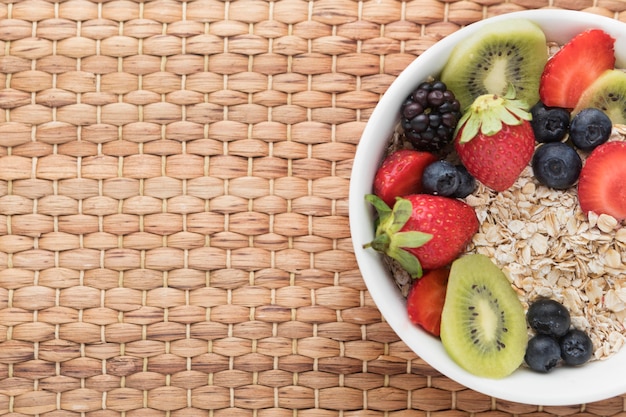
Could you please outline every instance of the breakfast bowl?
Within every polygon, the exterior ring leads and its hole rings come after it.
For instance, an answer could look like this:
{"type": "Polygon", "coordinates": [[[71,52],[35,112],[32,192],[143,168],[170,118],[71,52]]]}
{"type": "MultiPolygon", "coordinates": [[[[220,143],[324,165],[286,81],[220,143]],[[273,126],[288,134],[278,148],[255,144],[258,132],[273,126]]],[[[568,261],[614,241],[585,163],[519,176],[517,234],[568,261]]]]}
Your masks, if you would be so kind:
{"type": "Polygon", "coordinates": [[[437,371],[468,388],[492,397],[514,402],[538,405],[572,405],[598,401],[626,393],[626,379],[621,374],[626,371],[626,349],[621,349],[606,358],[595,360],[578,367],[558,367],[548,373],[539,373],[522,366],[506,377],[495,379],[477,376],[460,367],[447,353],[440,340],[412,323],[408,316],[405,297],[395,281],[390,269],[378,252],[363,246],[374,239],[376,214],[363,196],[371,194],[375,175],[399,123],[400,109],[408,94],[423,81],[440,74],[454,48],[459,42],[489,23],[510,19],[527,19],[537,24],[544,31],[547,41],[562,45],[578,34],[590,28],[601,29],[615,39],[616,68],[626,68],[626,24],[617,20],[583,12],[549,9],[511,13],[486,19],[467,26],[449,35],[421,54],[401,73],[384,94],[369,119],[357,148],[351,176],[349,199],[350,225],[355,254],[361,273],[371,296],[387,322],[409,348],[437,371]]]}

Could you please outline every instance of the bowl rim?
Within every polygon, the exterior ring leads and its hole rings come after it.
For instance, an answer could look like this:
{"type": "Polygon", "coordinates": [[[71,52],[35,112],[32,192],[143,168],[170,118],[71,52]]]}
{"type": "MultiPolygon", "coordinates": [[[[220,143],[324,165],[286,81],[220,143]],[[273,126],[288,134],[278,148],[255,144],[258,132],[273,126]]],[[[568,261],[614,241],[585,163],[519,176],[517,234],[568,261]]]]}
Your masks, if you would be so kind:
{"type": "Polygon", "coordinates": [[[499,380],[478,377],[463,370],[449,358],[439,340],[410,323],[405,310],[405,299],[392,281],[390,273],[383,267],[380,256],[372,251],[363,249],[362,245],[373,239],[373,228],[364,225],[372,224],[374,217],[373,211],[365,202],[363,196],[371,191],[375,169],[362,168],[372,161],[380,161],[384,153],[385,144],[398,121],[398,111],[407,91],[411,91],[422,80],[439,72],[447,60],[454,45],[486,24],[496,21],[521,18],[533,21],[543,29],[548,41],[555,41],[562,44],[584,30],[592,28],[600,28],[615,38],[616,67],[626,68],[626,23],[611,18],[580,11],[553,9],[540,9],[514,12],[488,18],[471,24],[445,37],[426,50],[407,66],[385,92],[369,118],[358,144],[353,164],[349,190],[349,222],[355,256],[370,295],[385,319],[406,345],[432,367],[449,378],[475,391],[500,399],[519,403],[552,406],[581,404],[603,400],[626,393],[626,378],[621,377],[615,370],[626,369],[626,346],[607,360],[591,362],[580,368],[558,368],[547,374],[540,374],[524,369],[519,369],[509,376],[499,380]],[[386,137],[381,137],[380,131],[388,132],[386,137]]]}

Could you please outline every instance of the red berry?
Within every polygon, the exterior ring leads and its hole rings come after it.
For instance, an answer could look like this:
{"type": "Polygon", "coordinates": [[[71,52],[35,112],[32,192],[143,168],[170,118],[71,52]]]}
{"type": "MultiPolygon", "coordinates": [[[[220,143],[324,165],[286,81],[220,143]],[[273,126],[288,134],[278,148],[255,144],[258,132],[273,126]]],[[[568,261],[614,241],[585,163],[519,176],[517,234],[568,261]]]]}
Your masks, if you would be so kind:
{"type": "Polygon", "coordinates": [[[422,190],[422,175],[425,168],[438,159],[433,153],[406,149],[402,149],[392,153],[385,159],[376,173],[374,181],[374,194],[381,198],[390,208],[394,204],[396,197],[400,197],[412,194],[420,193],[422,190]]]}
{"type": "Polygon", "coordinates": [[[480,226],[474,209],[460,200],[451,198],[426,194],[413,194],[397,200],[392,209],[375,195],[369,195],[365,198],[376,207],[379,217],[375,240],[364,245],[384,253],[396,260],[414,277],[421,277],[423,269],[430,270],[446,266],[456,259],[466,248],[480,226]]]}
{"type": "Polygon", "coordinates": [[[415,280],[409,291],[407,298],[407,308],[408,316],[411,322],[420,326],[429,333],[435,336],[439,336],[440,332],[441,316],[444,304],[449,274],[449,268],[442,268],[427,272],[422,278],[415,280]]]}
{"type": "Polygon", "coordinates": [[[539,90],[541,102],[550,107],[574,108],[582,94],[604,71],[614,68],[615,62],[614,46],[615,40],[609,35],[600,29],[592,29],[581,33],[573,38],[558,51],[547,63],[541,78],[539,90]]]}
{"type": "Polygon", "coordinates": [[[608,214],[619,220],[626,220],[626,142],[613,141],[605,143],[594,149],[585,162],[579,178],[578,193],[580,207],[585,214],[592,211],[598,214],[608,214]]]}
{"type": "Polygon", "coordinates": [[[525,104],[516,100],[495,95],[484,95],[477,98],[460,121],[461,126],[454,141],[455,148],[463,164],[471,175],[486,186],[496,191],[503,191],[511,187],[521,173],[531,160],[535,147],[535,138],[533,129],[528,119],[532,118],[525,108],[525,104]]]}

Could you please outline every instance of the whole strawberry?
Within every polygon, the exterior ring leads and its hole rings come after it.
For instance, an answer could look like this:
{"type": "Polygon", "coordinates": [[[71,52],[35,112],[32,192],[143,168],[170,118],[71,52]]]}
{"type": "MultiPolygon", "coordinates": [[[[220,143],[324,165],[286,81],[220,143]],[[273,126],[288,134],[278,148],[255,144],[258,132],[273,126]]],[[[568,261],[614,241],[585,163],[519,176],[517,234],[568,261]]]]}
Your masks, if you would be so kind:
{"type": "Polygon", "coordinates": [[[375,208],[379,216],[374,240],[364,245],[386,254],[397,261],[414,277],[421,277],[424,269],[429,270],[441,268],[449,264],[461,254],[478,230],[479,224],[475,211],[472,207],[457,199],[425,194],[414,194],[397,199],[392,209],[378,197],[369,193],[366,198],[375,208]]]}
{"type": "Polygon", "coordinates": [[[456,150],[463,164],[471,175],[486,186],[496,191],[503,191],[511,187],[521,173],[531,160],[535,146],[535,136],[529,121],[531,117],[526,103],[509,98],[513,95],[510,91],[505,97],[489,94],[478,97],[463,116],[459,122],[454,142],[456,150]]]}

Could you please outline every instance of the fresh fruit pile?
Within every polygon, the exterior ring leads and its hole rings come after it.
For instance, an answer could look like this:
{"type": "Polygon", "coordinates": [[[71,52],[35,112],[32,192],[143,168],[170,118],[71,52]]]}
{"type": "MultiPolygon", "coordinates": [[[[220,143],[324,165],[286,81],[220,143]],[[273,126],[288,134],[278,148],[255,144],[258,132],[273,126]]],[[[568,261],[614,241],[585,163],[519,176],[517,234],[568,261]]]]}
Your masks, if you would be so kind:
{"type": "Polygon", "coordinates": [[[539,300],[530,305],[527,314],[505,274],[487,256],[465,253],[480,225],[474,209],[463,200],[475,191],[479,182],[495,193],[508,190],[529,165],[537,184],[566,192],[576,192],[582,213],[607,214],[622,223],[626,217],[626,141],[610,140],[614,124],[626,124],[626,72],[615,68],[614,39],[603,31],[594,29],[579,33],[550,58],[544,32],[529,20],[492,23],[457,44],[439,77],[423,81],[407,97],[401,108],[402,147],[392,147],[376,173],[372,194],[365,197],[377,212],[375,239],[363,246],[381,252],[398,264],[415,279],[407,296],[407,311],[411,321],[442,341],[447,352],[460,366],[477,375],[498,378],[508,375],[525,362],[531,369],[546,372],[558,364],[579,365],[589,360],[593,353],[592,340],[583,331],[571,328],[569,314],[561,305],[551,300],[539,300]],[[528,339],[528,326],[535,335],[528,339]]]}

